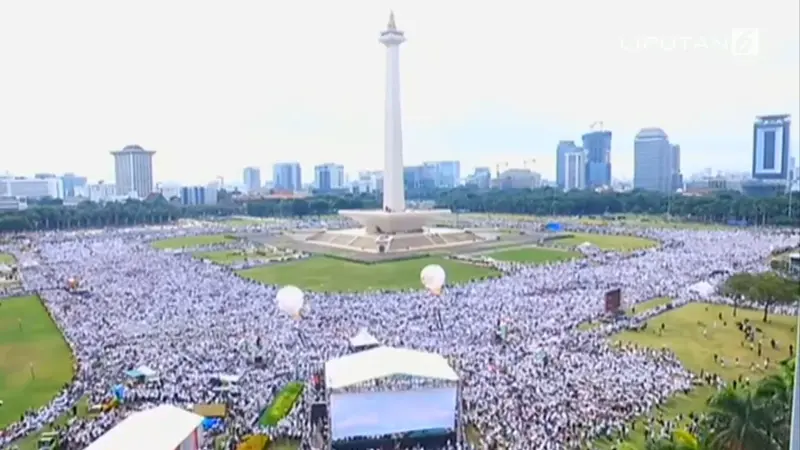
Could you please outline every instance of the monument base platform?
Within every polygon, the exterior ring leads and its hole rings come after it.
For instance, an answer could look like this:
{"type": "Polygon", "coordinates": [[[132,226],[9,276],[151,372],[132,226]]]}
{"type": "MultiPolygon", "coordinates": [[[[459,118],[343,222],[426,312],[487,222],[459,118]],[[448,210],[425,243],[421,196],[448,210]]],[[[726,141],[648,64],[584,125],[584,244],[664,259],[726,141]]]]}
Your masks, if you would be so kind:
{"type": "Polygon", "coordinates": [[[388,234],[372,234],[367,228],[336,230],[326,230],[318,232],[306,237],[305,242],[321,246],[364,253],[379,254],[387,254],[410,253],[428,250],[435,250],[473,244],[485,241],[485,238],[467,230],[435,227],[437,228],[425,228],[420,231],[388,234]]]}
{"type": "Polygon", "coordinates": [[[379,235],[384,234],[405,233],[422,232],[424,227],[444,218],[451,214],[451,210],[441,209],[436,210],[410,210],[399,212],[390,212],[382,210],[343,210],[339,211],[339,215],[349,218],[357,222],[363,226],[369,234],[379,235]]]}

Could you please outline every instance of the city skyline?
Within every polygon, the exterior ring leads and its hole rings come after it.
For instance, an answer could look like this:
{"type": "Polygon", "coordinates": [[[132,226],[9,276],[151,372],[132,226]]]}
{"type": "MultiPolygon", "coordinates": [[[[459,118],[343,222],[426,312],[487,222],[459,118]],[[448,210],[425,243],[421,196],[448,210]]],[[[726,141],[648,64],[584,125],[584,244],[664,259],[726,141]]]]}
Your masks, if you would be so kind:
{"type": "MultiPolygon", "coordinates": [[[[312,180],[314,166],[330,160],[344,165],[348,175],[381,167],[382,117],[373,113],[382,107],[384,54],[375,43],[377,23],[384,23],[390,4],[383,2],[356,2],[351,9],[319,2],[276,9],[253,2],[225,10],[192,4],[188,20],[176,20],[186,12],[181,2],[165,5],[146,1],[131,11],[102,6],[92,9],[53,3],[53,21],[25,3],[0,5],[0,38],[17,43],[7,54],[8,68],[0,89],[1,151],[14,153],[0,168],[17,174],[76,172],[94,181],[115,179],[108,152],[133,143],[154,151],[154,181],[202,184],[218,176],[237,181],[244,166],[257,166],[266,174],[275,162],[295,159],[303,166],[302,179],[312,180]],[[65,69],[57,72],[47,68],[56,62],[65,69]],[[124,33],[133,29],[148,29],[148,33],[124,33]],[[59,41],[43,40],[57,32],[59,41]]],[[[642,127],[662,127],[683,149],[683,173],[694,173],[706,168],[747,172],[752,160],[752,124],[754,116],[785,113],[800,118],[796,2],[777,0],[773,4],[783,12],[712,1],[698,5],[680,1],[661,11],[663,23],[681,23],[681,27],[639,25],[629,17],[647,12],[645,6],[627,0],[603,6],[581,1],[581,14],[573,14],[577,5],[554,5],[547,15],[535,14],[531,6],[503,4],[494,7],[496,19],[488,19],[482,7],[444,1],[433,6],[412,0],[395,9],[413,43],[405,48],[402,68],[405,166],[429,160],[461,160],[463,174],[504,161],[521,167],[523,160],[537,159],[534,169],[548,179],[555,180],[555,146],[559,140],[579,140],[597,120],[613,133],[611,158],[612,178],[633,178],[633,138],[642,127]],[[759,28],[758,55],[737,55],[710,44],[730,36],[733,27],[759,28]],[[661,37],[691,37],[689,47],[670,49],[640,45],[649,32],[661,37]],[[557,30],[568,22],[571,32],[569,39],[557,30]],[[587,78],[585,67],[604,67],[587,78]],[[460,33],[462,24],[470,24],[471,33],[460,33]]],[[[790,151],[798,156],[798,139],[792,139],[790,151]]],[[[800,137],[795,119],[790,134],[800,137]]]]}

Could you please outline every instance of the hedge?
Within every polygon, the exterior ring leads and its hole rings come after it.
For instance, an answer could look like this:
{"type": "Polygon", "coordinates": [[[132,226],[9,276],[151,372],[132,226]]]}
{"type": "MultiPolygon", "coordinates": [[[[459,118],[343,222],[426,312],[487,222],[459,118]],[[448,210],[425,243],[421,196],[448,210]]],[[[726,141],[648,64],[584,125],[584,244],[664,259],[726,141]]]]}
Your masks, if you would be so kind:
{"type": "Polygon", "coordinates": [[[261,417],[260,424],[267,426],[274,426],[289,414],[297,401],[302,394],[304,388],[304,384],[300,382],[289,382],[276,397],[261,417]]]}

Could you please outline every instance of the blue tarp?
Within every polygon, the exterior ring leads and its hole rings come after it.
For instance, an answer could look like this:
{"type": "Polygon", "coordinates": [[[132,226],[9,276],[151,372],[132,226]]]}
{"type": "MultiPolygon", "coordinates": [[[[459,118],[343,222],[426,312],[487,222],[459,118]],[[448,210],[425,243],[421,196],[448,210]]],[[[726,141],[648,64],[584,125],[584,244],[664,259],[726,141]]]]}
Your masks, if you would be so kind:
{"type": "Polygon", "coordinates": [[[547,223],[545,227],[547,231],[555,232],[559,232],[564,230],[562,224],[554,222],[550,222],[552,223],[547,223]]]}
{"type": "Polygon", "coordinates": [[[222,420],[218,418],[205,418],[202,422],[202,426],[204,431],[207,431],[217,427],[221,425],[222,424],[222,420]]]}
{"type": "Polygon", "coordinates": [[[112,392],[115,398],[120,402],[122,402],[126,391],[125,392],[125,387],[122,385],[116,385],[112,390],[112,392]]]}

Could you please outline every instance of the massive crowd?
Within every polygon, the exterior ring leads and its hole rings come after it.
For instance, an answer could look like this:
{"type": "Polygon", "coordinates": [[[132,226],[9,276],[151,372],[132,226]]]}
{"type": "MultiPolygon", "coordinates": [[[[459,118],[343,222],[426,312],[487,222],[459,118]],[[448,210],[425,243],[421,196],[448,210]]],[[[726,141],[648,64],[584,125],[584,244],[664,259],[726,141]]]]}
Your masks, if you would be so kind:
{"type": "MultiPolygon", "coordinates": [[[[439,299],[421,291],[338,294],[307,294],[310,310],[298,324],[277,310],[274,299],[277,288],[239,278],[227,268],[201,262],[188,255],[154,250],[146,241],[179,231],[152,229],[125,232],[113,231],[72,235],[44,234],[33,237],[31,244],[9,246],[22,267],[24,290],[38,291],[75,351],[79,368],[76,378],[51,405],[25,415],[0,438],[0,448],[20,436],[34,431],[69,409],[86,394],[92,404],[108,401],[112,387],[124,381],[128,370],[145,365],[158,372],[158,382],[127,389],[122,407],[90,419],[75,419],[68,431],[67,448],[83,448],[131,411],[167,402],[181,405],[227,401],[233,413],[225,424],[230,433],[239,436],[258,430],[257,416],[282,386],[293,379],[309,379],[326,360],[347,353],[348,338],[364,327],[383,344],[437,352],[455,361],[464,386],[465,419],[481,431],[485,446],[513,449],[571,449],[594,437],[624,432],[628,422],[696,381],[669,352],[630,348],[612,349],[603,337],[604,330],[578,331],[578,324],[602,315],[605,291],[620,287],[626,306],[666,295],[684,303],[698,296],[688,288],[719,270],[763,270],[767,255],[776,248],[796,245],[798,238],[769,232],[649,230],[644,233],[664,243],[660,248],[639,252],[635,257],[583,260],[549,265],[516,267],[504,277],[449,287],[439,299]],[[222,373],[240,376],[237,395],[221,394],[211,382],[222,373]],[[494,338],[498,321],[511,322],[508,343],[500,348],[494,338]],[[64,288],[67,278],[79,279],[84,293],[71,292],[64,288]],[[447,332],[440,331],[435,315],[439,313],[447,332]],[[255,357],[264,357],[265,367],[253,365],[255,357]]],[[[270,435],[308,438],[310,433],[305,407],[297,407],[278,427],[266,430],[270,435]]]]}

